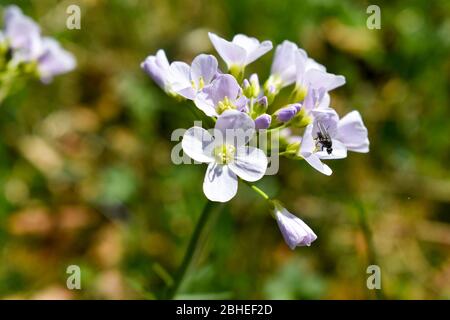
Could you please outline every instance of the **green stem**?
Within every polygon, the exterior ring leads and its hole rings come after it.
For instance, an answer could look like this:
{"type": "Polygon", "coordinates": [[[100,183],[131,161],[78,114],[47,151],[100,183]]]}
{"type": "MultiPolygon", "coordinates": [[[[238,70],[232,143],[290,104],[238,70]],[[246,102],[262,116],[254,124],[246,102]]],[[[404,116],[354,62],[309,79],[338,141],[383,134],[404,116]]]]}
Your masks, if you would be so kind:
{"type": "MultiPolygon", "coordinates": [[[[378,265],[378,261],[373,239],[372,233],[368,222],[366,212],[362,204],[358,202],[357,209],[359,213],[359,224],[364,236],[368,251],[368,261],[369,265],[378,265]]],[[[378,300],[383,300],[386,298],[383,290],[381,285],[380,289],[375,289],[375,295],[378,300]]]]}
{"type": "Polygon", "coordinates": [[[262,190],[258,187],[248,182],[249,181],[241,180],[246,184],[259,195],[267,201],[269,201],[271,200],[269,196],[262,190]]]}
{"type": "Polygon", "coordinates": [[[181,264],[175,277],[173,285],[167,290],[167,294],[165,296],[166,299],[172,299],[176,296],[177,292],[180,287],[191,264],[194,256],[198,248],[200,238],[203,233],[204,227],[206,226],[211,214],[214,204],[214,203],[208,200],[204,207],[202,212],[197,223],[193,234],[188,245],[188,247],[181,264]]]}

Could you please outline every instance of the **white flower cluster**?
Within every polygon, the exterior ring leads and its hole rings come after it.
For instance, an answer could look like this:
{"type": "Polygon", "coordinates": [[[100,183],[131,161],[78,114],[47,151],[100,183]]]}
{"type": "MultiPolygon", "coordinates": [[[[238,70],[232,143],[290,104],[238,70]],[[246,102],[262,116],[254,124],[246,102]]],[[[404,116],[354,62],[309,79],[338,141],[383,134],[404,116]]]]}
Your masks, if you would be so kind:
{"type": "MultiPolygon", "coordinates": [[[[160,50],[154,55],[148,56],[140,66],[168,95],[193,101],[196,107],[216,122],[212,134],[200,127],[192,127],[183,135],[182,146],[185,153],[194,160],[208,164],[202,189],[210,201],[226,202],[233,198],[237,192],[239,178],[249,183],[259,180],[264,176],[268,163],[266,155],[261,149],[247,145],[253,136],[261,130],[281,133],[279,154],[292,159],[303,159],[315,169],[326,175],[331,175],[332,171],[322,160],[346,158],[348,151],[369,152],[369,144],[367,131],[358,112],[354,110],[341,119],[330,105],[329,91],[345,84],[345,77],[327,72],[325,67],[312,59],[294,43],[285,41],[276,48],[270,75],[262,87],[257,73],[245,78],[245,67],[272,49],[272,42],[261,41],[238,33],[230,42],[210,32],[209,37],[212,44],[226,64],[228,73],[221,71],[217,60],[213,55],[200,54],[189,64],[178,61],[169,63],[164,51],[160,50]],[[280,92],[293,84],[289,102],[281,104],[276,100],[280,92]]],[[[252,186],[272,205],[274,215],[286,242],[292,249],[297,246],[308,245],[316,239],[314,232],[301,220],[287,211],[277,200],[270,199],[262,190],[252,186]]]]}

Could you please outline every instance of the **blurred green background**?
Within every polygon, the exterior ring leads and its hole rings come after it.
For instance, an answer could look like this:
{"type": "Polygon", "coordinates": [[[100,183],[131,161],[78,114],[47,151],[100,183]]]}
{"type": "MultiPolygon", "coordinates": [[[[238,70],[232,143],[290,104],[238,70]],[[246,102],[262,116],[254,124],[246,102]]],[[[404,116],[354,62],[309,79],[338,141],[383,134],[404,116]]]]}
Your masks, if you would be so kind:
{"type": "MultiPolygon", "coordinates": [[[[286,39],[296,42],[331,72],[344,75],[348,84],[332,92],[332,104],[342,116],[353,109],[359,110],[368,128],[371,145],[370,154],[350,154],[346,160],[329,162],[335,173],[328,178],[301,161],[282,159],[279,175],[266,177],[257,184],[284,202],[289,210],[305,220],[319,236],[311,247],[290,251],[263,201],[242,183],[237,196],[218,211],[192,271],[180,292],[180,298],[347,299],[450,299],[450,103],[450,1],[314,1],[238,0],[216,1],[186,0],[156,1],[89,0],[52,1],[48,0],[0,1],[1,5],[15,3],[41,24],[44,34],[54,36],[78,58],[78,68],[72,73],[58,77],[48,87],[36,81],[19,86],[0,108],[0,298],[123,299],[156,299],[179,264],[206,199],[201,189],[205,165],[174,165],[170,159],[172,130],[192,126],[194,119],[187,103],[178,103],[167,97],[138,67],[142,59],[164,47],[170,60],[190,60],[202,51],[214,53],[206,33],[211,30],[228,39],[239,32],[278,44],[286,39]],[[382,293],[366,289],[366,267],[372,263],[381,266],[382,293]],[[81,266],[82,290],[66,290],[66,267],[72,264],[81,266]],[[66,7],[77,3],[82,11],[81,30],[66,30],[66,7]],[[376,4],[381,7],[381,30],[366,29],[367,5],[376,4]]],[[[265,79],[270,69],[273,51],[248,67],[265,79]]]]}

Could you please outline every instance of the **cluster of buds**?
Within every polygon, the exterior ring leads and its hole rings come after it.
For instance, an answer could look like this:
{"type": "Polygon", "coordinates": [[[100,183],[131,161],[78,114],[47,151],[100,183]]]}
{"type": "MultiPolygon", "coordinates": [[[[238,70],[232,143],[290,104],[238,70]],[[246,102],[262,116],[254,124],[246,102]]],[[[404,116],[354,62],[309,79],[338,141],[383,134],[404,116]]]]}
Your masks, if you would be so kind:
{"type": "MultiPolygon", "coordinates": [[[[298,160],[303,159],[315,169],[326,175],[331,175],[333,170],[321,160],[339,159],[347,157],[347,151],[369,152],[368,134],[358,111],[353,111],[341,118],[331,106],[329,92],[345,83],[345,77],[327,72],[326,68],[309,57],[305,51],[292,42],[285,41],[276,48],[269,78],[261,85],[257,73],[245,78],[245,67],[272,49],[272,43],[238,34],[230,42],[210,32],[209,35],[212,44],[225,63],[228,74],[219,69],[218,61],[213,55],[201,54],[194,58],[191,65],[178,61],[170,63],[164,51],[160,50],[154,55],[148,56],[140,67],[170,96],[193,101],[196,107],[216,123],[211,133],[201,127],[195,126],[187,130],[183,137],[182,144],[183,151],[194,160],[208,165],[202,189],[210,201],[226,202],[233,198],[237,192],[239,178],[248,183],[261,179],[265,174],[268,163],[267,154],[260,149],[249,145],[249,141],[262,130],[279,133],[279,155],[298,160]],[[289,102],[277,98],[282,90],[291,89],[289,102]]],[[[261,190],[253,186],[270,204],[286,243],[293,249],[297,246],[308,245],[316,239],[316,235],[302,220],[290,213],[276,200],[270,198],[261,190]]]]}

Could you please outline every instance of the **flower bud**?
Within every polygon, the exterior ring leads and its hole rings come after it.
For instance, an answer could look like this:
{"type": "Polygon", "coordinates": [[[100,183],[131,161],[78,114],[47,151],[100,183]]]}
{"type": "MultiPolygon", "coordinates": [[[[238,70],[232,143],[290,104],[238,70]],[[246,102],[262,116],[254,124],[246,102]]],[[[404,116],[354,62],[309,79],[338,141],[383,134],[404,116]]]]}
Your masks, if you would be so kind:
{"type": "Polygon", "coordinates": [[[298,246],[310,246],[311,243],[317,239],[316,235],[309,226],[304,223],[301,219],[292,214],[283,207],[278,201],[274,200],[273,202],[274,210],[274,216],[276,220],[285,241],[289,247],[293,250],[298,246]]]}
{"type": "Polygon", "coordinates": [[[249,79],[252,90],[252,97],[257,98],[259,95],[261,90],[258,75],[255,73],[251,75],[249,79]]]}
{"type": "Polygon", "coordinates": [[[270,115],[266,114],[263,114],[261,115],[255,119],[255,129],[259,130],[266,129],[270,126],[271,122],[272,119],[270,115]]]}
{"type": "Polygon", "coordinates": [[[251,98],[252,96],[252,88],[250,82],[246,79],[244,79],[242,86],[243,89],[243,93],[246,97],[251,98]]]}
{"type": "Polygon", "coordinates": [[[268,105],[267,97],[263,96],[256,101],[253,106],[252,117],[255,118],[262,114],[263,114],[267,111],[268,105]]]}
{"type": "Polygon", "coordinates": [[[275,98],[279,91],[278,92],[276,85],[271,81],[272,75],[266,82],[264,86],[264,92],[268,99],[269,104],[273,102],[275,98]]]}
{"type": "Polygon", "coordinates": [[[301,108],[301,105],[299,104],[292,104],[278,110],[276,113],[277,120],[281,122],[287,122],[291,120],[298,112],[301,108]]]}

